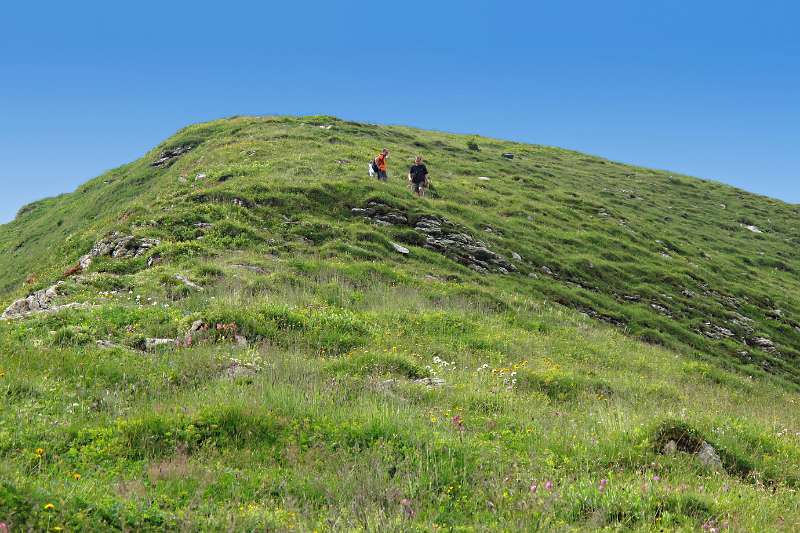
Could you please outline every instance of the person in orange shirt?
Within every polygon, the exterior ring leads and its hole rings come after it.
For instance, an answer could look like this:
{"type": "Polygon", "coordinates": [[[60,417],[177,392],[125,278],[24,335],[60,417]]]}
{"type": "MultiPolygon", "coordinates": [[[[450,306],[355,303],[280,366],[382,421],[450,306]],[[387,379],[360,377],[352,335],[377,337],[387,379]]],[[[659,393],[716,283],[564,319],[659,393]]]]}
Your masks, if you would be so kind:
{"type": "Polygon", "coordinates": [[[389,149],[384,148],[378,156],[374,160],[374,166],[376,169],[378,179],[385,182],[388,178],[387,169],[387,164],[386,160],[389,155],[389,149]]]}

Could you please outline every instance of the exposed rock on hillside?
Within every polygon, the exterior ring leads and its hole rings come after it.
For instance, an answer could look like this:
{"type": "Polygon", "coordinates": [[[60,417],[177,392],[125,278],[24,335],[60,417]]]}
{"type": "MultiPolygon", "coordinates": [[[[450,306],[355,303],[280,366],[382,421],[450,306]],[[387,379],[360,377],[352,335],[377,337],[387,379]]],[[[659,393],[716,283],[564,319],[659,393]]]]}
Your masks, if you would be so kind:
{"type": "Polygon", "coordinates": [[[708,337],[714,339],[732,338],[735,334],[730,330],[721,326],[716,325],[709,322],[703,323],[702,334],[708,337]]]}
{"type": "Polygon", "coordinates": [[[159,239],[141,238],[135,237],[131,235],[125,235],[118,232],[114,232],[97,242],[92,248],[89,253],[80,258],[78,264],[79,270],[84,270],[90,266],[94,258],[105,256],[110,256],[116,258],[127,258],[140,257],[150,249],[160,244],[159,239]]]}
{"type": "Polygon", "coordinates": [[[13,302],[0,316],[0,320],[10,320],[22,318],[42,313],[55,313],[66,309],[89,308],[91,304],[81,303],[71,303],[60,305],[53,305],[53,301],[58,295],[58,287],[64,282],[60,282],[50,287],[37,291],[26,297],[13,302]]]}
{"type": "Polygon", "coordinates": [[[179,157],[192,149],[193,145],[183,145],[168,150],[162,151],[158,158],[150,165],[154,167],[161,167],[161,168],[169,166],[179,157]]]}
{"type": "Polygon", "coordinates": [[[26,316],[38,312],[42,312],[51,308],[51,303],[57,296],[57,290],[58,284],[45,289],[37,291],[26,297],[13,302],[4,312],[0,317],[4,320],[26,316]]]}
{"type": "Polygon", "coordinates": [[[390,242],[390,243],[394,250],[398,252],[405,255],[409,254],[409,252],[408,248],[393,242],[390,242]]]}
{"type": "Polygon", "coordinates": [[[775,350],[775,345],[773,341],[767,338],[761,337],[756,337],[750,341],[750,344],[754,345],[767,351],[771,351],[775,350]]]}
{"type": "Polygon", "coordinates": [[[516,266],[497,253],[489,249],[485,243],[472,237],[465,229],[442,217],[427,215],[418,217],[414,223],[410,221],[408,215],[379,202],[369,202],[366,208],[353,208],[350,212],[354,215],[359,215],[372,222],[381,225],[409,226],[424,236],[425,242],[424,247],[438,252],[478,272],[485,273],[491,272],[505,274],[517,271],[516,266]]]}
{"type": "Polygon", "coordinates": [[[486,244],[461,231],[456,226],[445,219],[433,216],[419,218],[415,226],[416,230],[426,235],[426,242],[425,247],[437,251],[478,272],[495,272],[505,274],[516,271],[516,267],[497,253],[489,249],[486,244]]]}

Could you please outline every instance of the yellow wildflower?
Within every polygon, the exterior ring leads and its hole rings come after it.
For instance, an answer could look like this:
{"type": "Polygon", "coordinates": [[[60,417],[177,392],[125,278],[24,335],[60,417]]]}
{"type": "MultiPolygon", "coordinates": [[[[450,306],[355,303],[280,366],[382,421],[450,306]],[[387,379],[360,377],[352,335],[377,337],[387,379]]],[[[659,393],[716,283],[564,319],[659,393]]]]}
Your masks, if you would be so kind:
{"type": "Polygon", "coordinates": [[[50,511],[55,510],[55,505],[51,503],[47,503],[44,507],[43,509],[46,511],[50,511]]]}
{"type": "Polygon", "coordinates": [[[35,454],[40,457],[42,457],[44,454],[44,449],[42,448],[38,448],[35,450],[35,454]]]}

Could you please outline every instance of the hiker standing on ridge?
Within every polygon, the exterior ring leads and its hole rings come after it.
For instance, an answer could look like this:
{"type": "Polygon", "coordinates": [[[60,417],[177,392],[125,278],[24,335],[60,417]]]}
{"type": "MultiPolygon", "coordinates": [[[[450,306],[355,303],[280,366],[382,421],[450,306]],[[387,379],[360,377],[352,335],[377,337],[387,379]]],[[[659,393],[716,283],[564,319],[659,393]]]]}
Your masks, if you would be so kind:
{"type": "Polygon", "coordinates": [[[384,148],[378,156],[373,160],[373,164],[377,173],[378,180],[385,181],[388,179],[386,158],[387,159],[389,155],[389,149],[384,148]]]}
{"type": "Polygon", "coordinates": [[[414,165],[410,167],[408,179],[411,183],[413,192],[419,197],[423,197],[428,184],[428,171],[421,156],[416,156],[415,159],[414,165]]]}

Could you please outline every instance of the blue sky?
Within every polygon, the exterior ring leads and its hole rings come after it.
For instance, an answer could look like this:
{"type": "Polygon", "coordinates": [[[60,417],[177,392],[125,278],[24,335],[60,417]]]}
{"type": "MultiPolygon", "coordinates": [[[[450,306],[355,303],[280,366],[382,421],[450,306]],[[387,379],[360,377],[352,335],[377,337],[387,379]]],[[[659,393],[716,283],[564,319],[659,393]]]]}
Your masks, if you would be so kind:
{"type": "Polygon", "coordinates": [[[577,149],[617,160],[714,179],[794,203],[800,202],[800,44],[797,34],[800,5],[791,1],[642,0],[518,2],[487,1],[323,2],[93,2],[8,1],[0,9],[0,184],[0,222],[8,221],[25,202],[71,190],[89,178],[134,159],[186,124],[236,114],[331,114],[351,119],[479,134],[577,149]]]}

